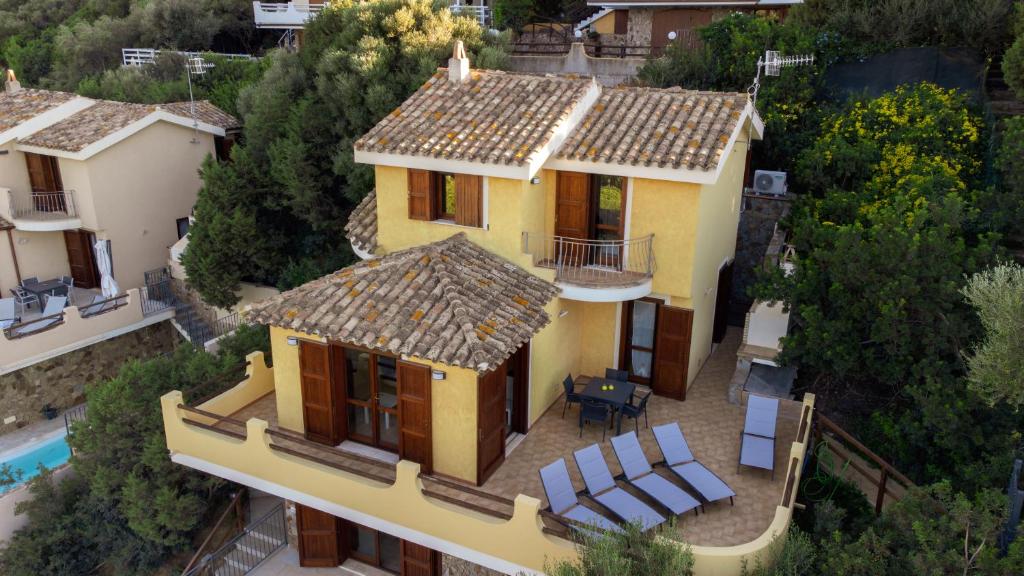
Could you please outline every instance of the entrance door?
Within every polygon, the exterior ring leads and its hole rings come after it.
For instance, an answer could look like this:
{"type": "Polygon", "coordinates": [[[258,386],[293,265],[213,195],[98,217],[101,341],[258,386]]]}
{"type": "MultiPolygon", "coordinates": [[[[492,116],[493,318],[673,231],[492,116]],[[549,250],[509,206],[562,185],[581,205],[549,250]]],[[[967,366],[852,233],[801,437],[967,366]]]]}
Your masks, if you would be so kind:
{"type": "Polygon", "coordinates": [[[331,376],[331,368],[330,347],[324,344],[302,340],[300,344],[300,375],[303,413],[306,438],[312,441],[331,446],[338,444],[341,438],[341,430],[339,429],[334,386],[331,376]]]}
{"type": "Polygon", "coordinates": [[[93,251],[94,237],[92,233],[82,230],[67,230],[63,231],[70,271],[75,287],[88,288],[96,288],[99,284],[99,275],[93,251]]]}
{"type": "Polygon", "coordinates": [[[344,547],[350,557],[371,566],[402,576],[434,576],[440,574],[440,558],[437,552],[429,548],[408,542],[394,536],[348,521],[342,521],[344,528],[344,547]]]}
{"type": "Polygon", "coordinates": [[[345,426],[348,439],[395,452],[399,450],[399,430],[397,362],[395,358],[372,353],[368,351],[338,346],[341,350],[337,353],[342,359],[340,376],[344,381],[344,409],[346,416],[345,426]]]}
{"type": "Polygon", "coordinates": [[[300,567],[335,567],[340,565],[345,559],[341,536],[341,521],[330,514],[296,503],[296,522],[298,537],[300,567]]]}
{"type": "Polygon", "coordinates": [[[506,435],[505,430],[506,414],[505,416],[507,376],[507,362],[478,378],[478,467],[477,484],[482,485],[504,460],[506,435]]]}
{"type": "Polygon", "coordinates": [[[655,342],[658,311],[661,301],[653,298],[645,298],[624,303],[623,310],[623,319],[624,333],[622,337],[620,364],[629,374],[629,380],[640,384],[649,385],[653,375],[655,359],[655,342]]]}
{"type": "Polygon", "coordinates": [[[713,343],[721,343],[724,339],[728,324],[728,317],[729,313],[734,261],[730,261],[721,268],[719,272],[713,327],[713,343]]]}
{"type": "Polygon", "coordinates": [[[652,390],[657,394],[685,401],[688,374],[689,356],[693,316],[693,310],[661,305],[657,311],[654,366],[652,390]]]}
{"type": "Polygon", "coordinates": [[[510,436],[514,433],[526,434],[529,424],[528,405],[529,383],[529,341],[520,347],[507,362],[506,385],[506,433],[510,436]]]}

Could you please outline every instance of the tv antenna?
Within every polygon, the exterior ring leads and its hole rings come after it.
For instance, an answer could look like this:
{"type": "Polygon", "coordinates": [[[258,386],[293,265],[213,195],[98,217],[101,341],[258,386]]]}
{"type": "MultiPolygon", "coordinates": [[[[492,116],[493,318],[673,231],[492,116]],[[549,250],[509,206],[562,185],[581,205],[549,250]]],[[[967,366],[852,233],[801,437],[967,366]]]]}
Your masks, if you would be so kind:
{"type": "Polygon", "coordinates": [[[193,75],[198,77],[204,76],[209,69],[214,67],[214,64],[206,62],[200,55],[190,55],[186,57],[185,65],[188,81],[190,104],[190,110],[193,121],[194,136],[191,143],[195,144],[199,142],[198,137],[198,122],[196,114],[192,80],[193,75]]]}
{"type": "Polygon", "coordinates": [[[751,98],[751,102],[756,104],[756,100],[760,87],[761,76],[762,72],[767,76],[777,77],[781,75],[782,68],[795,67],[814,63],[814,55],[780,56],[779,51],[766,50],[764,57],[759,57],[757,64],[757,71],[753,83],[748,89],[748,94],[751,98]]]}

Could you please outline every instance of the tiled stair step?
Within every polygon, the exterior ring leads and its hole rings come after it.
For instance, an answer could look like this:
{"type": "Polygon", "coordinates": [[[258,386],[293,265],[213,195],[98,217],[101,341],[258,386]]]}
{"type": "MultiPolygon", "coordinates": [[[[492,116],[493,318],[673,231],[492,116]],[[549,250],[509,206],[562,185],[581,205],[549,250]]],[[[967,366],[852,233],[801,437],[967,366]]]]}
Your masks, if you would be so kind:
{"type": "Polygon", "coordinates": [[[271,536],[259,531],[259,529],[255,529],[249,532],[247,536],[258,539],[271,544],[276,544],[280,542],[280,538],[275,537],[271,536]]]}

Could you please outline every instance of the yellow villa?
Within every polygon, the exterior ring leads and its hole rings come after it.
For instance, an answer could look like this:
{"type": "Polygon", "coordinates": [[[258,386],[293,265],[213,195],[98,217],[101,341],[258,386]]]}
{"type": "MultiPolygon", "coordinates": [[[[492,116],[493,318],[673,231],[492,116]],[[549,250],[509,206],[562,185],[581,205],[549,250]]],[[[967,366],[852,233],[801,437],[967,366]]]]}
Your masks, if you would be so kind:
{"type": "MultiPolygon", "coordinates": [[[[356,574],[540,574],[550,562],[574,557],[573,531],[579,528],[549,502],[539,471],[563,458],[581,504],[607,517],[615,516],[582,493],[586,485],[574,462],[574,452],[596,443],[612,475],[623,471],[607,437],[635,432],[649,462],[662,459],[651,427],[678,422],[694,455],[735,492],[734,500],[700,500],[700,510],[678,516],[674,529],[691,546],[700,575],[735,575],[789,525],[814,401],[781,401],[774,445],[775,473],[737,466],[745,408],[727,403],[726,387],[735,365],[738,331],[727,330],[722,305],[734,255],[748,147],[764,128],[746,94],[629,87],[603,88],[591,78],[529,75],[471,69],[459,44],[450,63],[355,144],[355,160],[375,167],[376,189],[354,211],[345,230],[362,262],[251,306],[249,320],[270,325],[274,366],[253,354],[246,380],[221,395],[191,407],[177,391],[163,397],[164,421],[171,460],[286,499],[290,550],[303,568],[259,574],[334,574],[314,568],[343,566],[356,574]],[[629,397],[597,424],[584,422],[574,397],[600,382],[609,394],[625,390],[629,397]]],[[[620,477],[618,485],[643,498],[620,477]]],[[[669,478],[664,466],[653,473],[669,478]]]]}

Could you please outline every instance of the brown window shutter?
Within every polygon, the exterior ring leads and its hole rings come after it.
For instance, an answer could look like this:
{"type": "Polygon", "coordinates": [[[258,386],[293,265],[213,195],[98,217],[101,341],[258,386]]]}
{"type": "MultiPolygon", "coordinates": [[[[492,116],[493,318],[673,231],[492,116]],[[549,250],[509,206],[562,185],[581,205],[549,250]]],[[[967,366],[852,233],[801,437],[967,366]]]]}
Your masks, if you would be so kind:
{"type": "Polygon", "coordinates": [[[613,12],[614,22],[614,34],[619,35],[625,35],[628,31],[628,10],[616,10],[613,12]]]}
{"type": "Polygon", "coordinates": [[[335,416],[335,399],[332,387],[330,359],[330,351],[327,345],[301,340],[299,350],[301,391],[305,431],[305,435],[308,440],[332,446],[339,442],[335,416]]]}
{"type": "Polygon", "coordinates": [[[408,218],[416,220],[435,220],[433,193],[433,174],[429,171],[412,169],[408,169],[408,218]]]}
{"type": "Polygon", "coordinates": [[[401,458],[421,464],[421,472],[428,474],[432,471],[431,381],[430,367],[402,361],[398,361],[398,411],[399,433],[399,454],[401,458]]]}
{"type": "Polygon", "coordinates": [[[343,541],[339,537],[340,520],[330,514],[296,503],[296,529],[298,536],[299,562],[301,567],[337,567],[344,559],[343,551],[338,544],[343,541]]]}
{"type": "Polygon", "coordinates": [[[483,223],[482,218],[483,195],[482,188],[482,176],[455,174],[456,188],[456,224],[466,226],[481,227],[483,223]]]}

